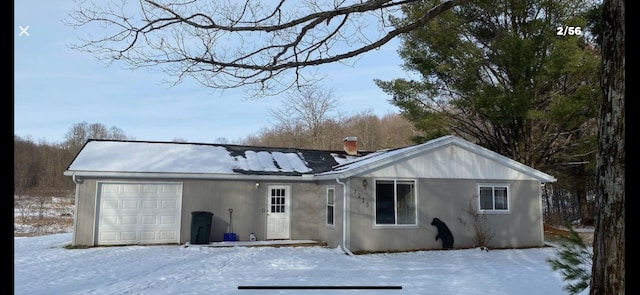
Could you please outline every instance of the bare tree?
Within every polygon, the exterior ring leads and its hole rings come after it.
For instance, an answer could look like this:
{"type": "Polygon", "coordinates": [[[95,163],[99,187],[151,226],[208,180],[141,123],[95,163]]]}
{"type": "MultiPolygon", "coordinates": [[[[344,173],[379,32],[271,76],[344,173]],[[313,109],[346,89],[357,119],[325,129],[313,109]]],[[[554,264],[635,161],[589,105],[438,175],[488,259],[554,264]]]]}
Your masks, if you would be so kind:
{"type": "Polygon", "coordinates": [[[387,17],[399,13],[400,6],[421,0],[400,0],[282,1],[162,1],[140,0],[130,4],[127,0],[92,3],[78,0],[76,8],[69,12],[66,23],[76,28],[96,29],[101,35],[82,40],[70,47],[88,52],[108,63],[115,61],[124,61],[132,68],[154,67],[160,69],[174,79],[170,82],[176,84],[189,76],[207,87],[218,89],[235,88],[242,86],[255,86],[256,94],[277,93],[290,87],[305,85],[314,75],[302,70],[309,67],[338,62],[347,62],[352,58],[380,47],[399,35],[421,27],[441,13],[471,0],[431,1],[434,6],[413,22],[397,27],[391,26],[387,17]],[[373,28],[369,28],[368,24],[378,24],[373,28]]]}
{"type": "Polygon", "coordinates": [[[295,137],[303,134],[310,135],[306,138],[310,141],[302,144],[312,148],[327,148],[326,141],[331,139],[326,137],[328,130],[324,126],[327,121],[335,119],[338,112],[338,100],[334,95],[332,89],[314,85],[302,87],[297,92],[287,92],[281,100],[281,106],[270,110],[270,113],[277,122],[276,125],[281,127],[285,133],[290,133],[295,137]]]}
{"type": "Polygon", "coordinates": [[[14,210],[17,209],[20,214],[20,219],[22,223],[27,223],[29,220],[30,214],[35,204],[34,203],[31,197],[26,197],[22,198],[23,197],[16,199],[14,197],[14,210]]]}
{"type": "Polygon", "coordinates": [[[78,151],[88,139],[119,139],[117,140],[131,139],[122,130],[114,126],[108,128],[104,125],[100,123],[90,123],[83,121],[75,124],[69,129],[65,135],[63,146],[73,151],[78,151]]]}
{"type": "Polygon", "coordinates": [[[358,145],[358,149],[368,149],[376,143],[380,141],[379,139],[382,127],[380,118],[374,115],[371,109],[367,109],[346,119],[346,124],[348,127],[347,135],[357,137],[358,145]]]}
{"type": "Polygon", "coordinates": [[[388,114],[380,118],[368,111],[353,115],[341,115],[337,118],[333,118],[324,121],[318,129],[322,130],[319,137],[324,139],[320,145],[313,146],[309,143],[315,142],[313,136],[307,132],[294,132],[288,131],[282,126],[277,124],[269,128],[263,128],[258,134],[250,136],[244,139],[243,144],[250,145],[281,147],[315,148],[331,150],[342,150],[344,136],[357,136],[359,150],[376,150],[386,148],[397,148],[413,144],[412,138],[420,133],[411,123],[399,114],[388,114]]]}

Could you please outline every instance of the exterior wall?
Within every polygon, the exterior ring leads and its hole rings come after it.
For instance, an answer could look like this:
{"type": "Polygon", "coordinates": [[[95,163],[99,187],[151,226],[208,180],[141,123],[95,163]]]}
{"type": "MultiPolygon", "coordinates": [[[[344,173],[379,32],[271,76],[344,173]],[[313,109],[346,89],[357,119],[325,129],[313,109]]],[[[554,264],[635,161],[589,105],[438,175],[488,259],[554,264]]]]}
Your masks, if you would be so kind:
{"type": "Polygon", "coordinates": [[[87,246],[89,245],[93,245],[95,222],[95,218],[97,182],[94,180],[88,179],[84,179],[81,184],[77,184],[77,194],[75,202],[74,230],[72,243],[74,246],[79,245],[87,246]]]}
{"type": "MultiPolygon", "coordinates": [[[[313,183],[293,182],[273,182],[257,181],[261,184],[256,189],[256,181],[201,180],[135,179],[107,179],[111,181],[142,182],[155,181],[168,182],[183,182],[182,209],[180,231],[180,243],[190,242],[191,233],[192,211],[207,211],[213,213],[210,236],[210,242],[223,241],[224,234],[230,230],[229,209],[233,209],[232,218],[233,232],[237,234],[240,240],[248,240],[251,232],[255,233],[258,240],[264,240],[266,233],[266,223],[267,189],[270,184],[289,185],[291,198],[290,213],[290,239],[308,239],[321,240],[320,229],[325,228],[325,210],[318,210],[326,206],[325,191],[322,186],[313,183]]],[[[98,179],[84,179],[79,186],[76,204],[76,215],[73,245],[94,245],[97,185],[98,179]]]]}
{"type": "Polygon", "coordinates": [[[343,239],[343,202],[344,186],[334,181],[321,182],[320,185],[321,189],[319,193],[321,203],[318,210],[320,218],[318,229],[318,240],[326,242],[327,246],[333,248],[341,246],[343,239]],[[327,188],[334,188],[335,195],[334,198],[334,225],[332,226],[326,224],[327,211],[326,206],[326,192],[327,188]]]}
{"type": "Polygon", "coordinates": [[[543,246],[542,213],[540,195],[540,184],[536,181],[497,181],[450,179],[417,179],[418,209],[418,226],[375,226],[375,214],[374,182],[377,178],[367,178],[368,186],[364,187],[361,179],[352,179],[352,194],[350,198],[350,240],[349,247],[351,251],[386,251],[428,249],[442,249],[442,242],[434,240],[438,230],[430,224],[434,216],[445,222],[454,235],[454,248],[467,248],[476,246],[476,240],[467,211],[471,202],[476,209],[478,184],[509,184],[510,202],[510,214],[485,214],[488,228],[494,235],[487,245],[492,248],[518,248],[543,246]]]}
{"type": "Polygon", "coordinates": [[[293,183],[292,188],[291,225],[291,239],[302,239],[321,240],[319,230],[325,225],[325,214],[323,209],[326,205],[326,196],[323,187],[314,183],[293,183]]]}
{"type": "Polygon", "coordinates": [[[255,185],[256,181],[200,180],[185,180],[183,187],[183,193],[181,239],[181,243],[189,242],[191,229],[191,211],[208,211],[213,213],[212,230],[209,239],[213,242],[223,241],[224,233],[228,232],[229,222],[229,208],[233,209],[232,218],[233,230],[238,236],[239,240],[249,240],[250,233],[254,233],[258,241],[266,238],[267,198],[269,185],[286,185],[290,187],[290,239],[307,239],[320,240],[319,228],[324,219],[324,211],[317,208],[324,208],[324,192],[320,186],[313,183],[261,181],[257,190],[255,185]]]}
{"type": "Polygon", "coordinates": [[[260,196],[266,192],[266,186],[260,186],[257,190],[254,182],[219,181],[203,180],[184,180],[183,189],[180,243],[185,243],[190,241],[192,217],[192,212],[201,211],[213,212],[210,236],[210,241],[214,242],[223,241],[224,233],[232,231],[237,234],[240,240],[248,240],[250,232],[254,232],[259,239],[264,238],[264,212],[266,198],[260,196]],[[230,216],[229,209],[234,209],[231,215],[233,228],[230,228],[230,216]]]}
{"type": "Polygon", "coordinates": [[[395,163],[393,165],[381,168],[371,174],[365,176],[385,177],[416,178],[467,179],[500,179],[523,180],[535,180],[535,178],[507,166],[501,163],[454,145],[451,145],[446,147],[418,155],[412,158],[395,163]]]}

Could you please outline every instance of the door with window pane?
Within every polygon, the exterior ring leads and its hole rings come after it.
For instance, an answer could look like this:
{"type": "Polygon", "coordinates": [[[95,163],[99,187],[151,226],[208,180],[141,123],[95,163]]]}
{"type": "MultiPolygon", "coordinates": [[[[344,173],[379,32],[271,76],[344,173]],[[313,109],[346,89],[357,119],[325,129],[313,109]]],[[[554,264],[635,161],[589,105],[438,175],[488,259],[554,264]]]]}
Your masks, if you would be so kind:
{"type": "Polygon", "coordinates": [[[277,239],[290,239],[290,186],[284,185],[268,185],[267,202],[267,222],[266,239],[270,240],[277,239]]]}

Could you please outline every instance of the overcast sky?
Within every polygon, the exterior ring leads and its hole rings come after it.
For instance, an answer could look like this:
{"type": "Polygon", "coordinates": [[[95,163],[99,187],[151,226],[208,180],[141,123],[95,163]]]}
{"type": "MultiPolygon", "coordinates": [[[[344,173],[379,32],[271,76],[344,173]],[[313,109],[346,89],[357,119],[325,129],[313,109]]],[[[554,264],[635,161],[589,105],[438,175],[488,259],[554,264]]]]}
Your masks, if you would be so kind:
{"type": "MultiPolygon", "coordinates": [[[[269,114],[270,109],[281,107],[280,97],[266,97],[250,100],[242,89],[220,92],[205,88],[189,80],[172,88],[162,82],[168,78],[158,71],[134,70],[123,69],[123,64],[107,67],[97,62],[93,56],[68,48],[69,44],[78,40],[83,33],[63,24],[67,11],[73,7],[74,1],[47,1],[23,0],[15,1],[14,24],[14,134],[23,137],[30,136],[33,140],[60,143],[73,124],[85,121],[122,129],[127,135],[139,140],[171,141],[178,138],[193,142],[210,143],[221,137],[233,142],[258,133],[259,129],[271,126],[273,119],[269,114]]],[[[340,112],[348,115],[370,110],[379,117],[389,113],[395,113],[399,110],[388,102],[389,97],[374,84],[373,79],[390,80],[408,75],[401,68],[402,61],[397,54],[399,39],[375,51],[365,54],[352,67],[340,64],[321,67],[317,70],[329,77],[324,85],[331,88],[339,102],[340,112]]]]}

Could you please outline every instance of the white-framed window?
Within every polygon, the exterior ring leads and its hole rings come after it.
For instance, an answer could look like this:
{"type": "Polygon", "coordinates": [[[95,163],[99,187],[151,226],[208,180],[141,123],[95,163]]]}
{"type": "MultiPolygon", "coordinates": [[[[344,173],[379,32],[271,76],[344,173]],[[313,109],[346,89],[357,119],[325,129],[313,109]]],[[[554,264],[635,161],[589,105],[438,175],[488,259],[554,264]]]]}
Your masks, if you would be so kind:
{"type": "Polygon", "coordinates": [[[385,226],[392,225],[417,225],[417,196],[415,180],[375,180],[375,225],[381,225],[385,226]]]}
{"type": "Polygon", "coordinates": [[[329,226],[334,226],[335,206],[335,189],[332,187],[328,187],[326,193],[326,224],[329,226]]]}
{"type": "Polygon", "coordinates": [[[478,187],[478,204],[479,212],[484,213],[510,213],[510,194],[508,185],[484,184],[479,184],[478,187]]]}

